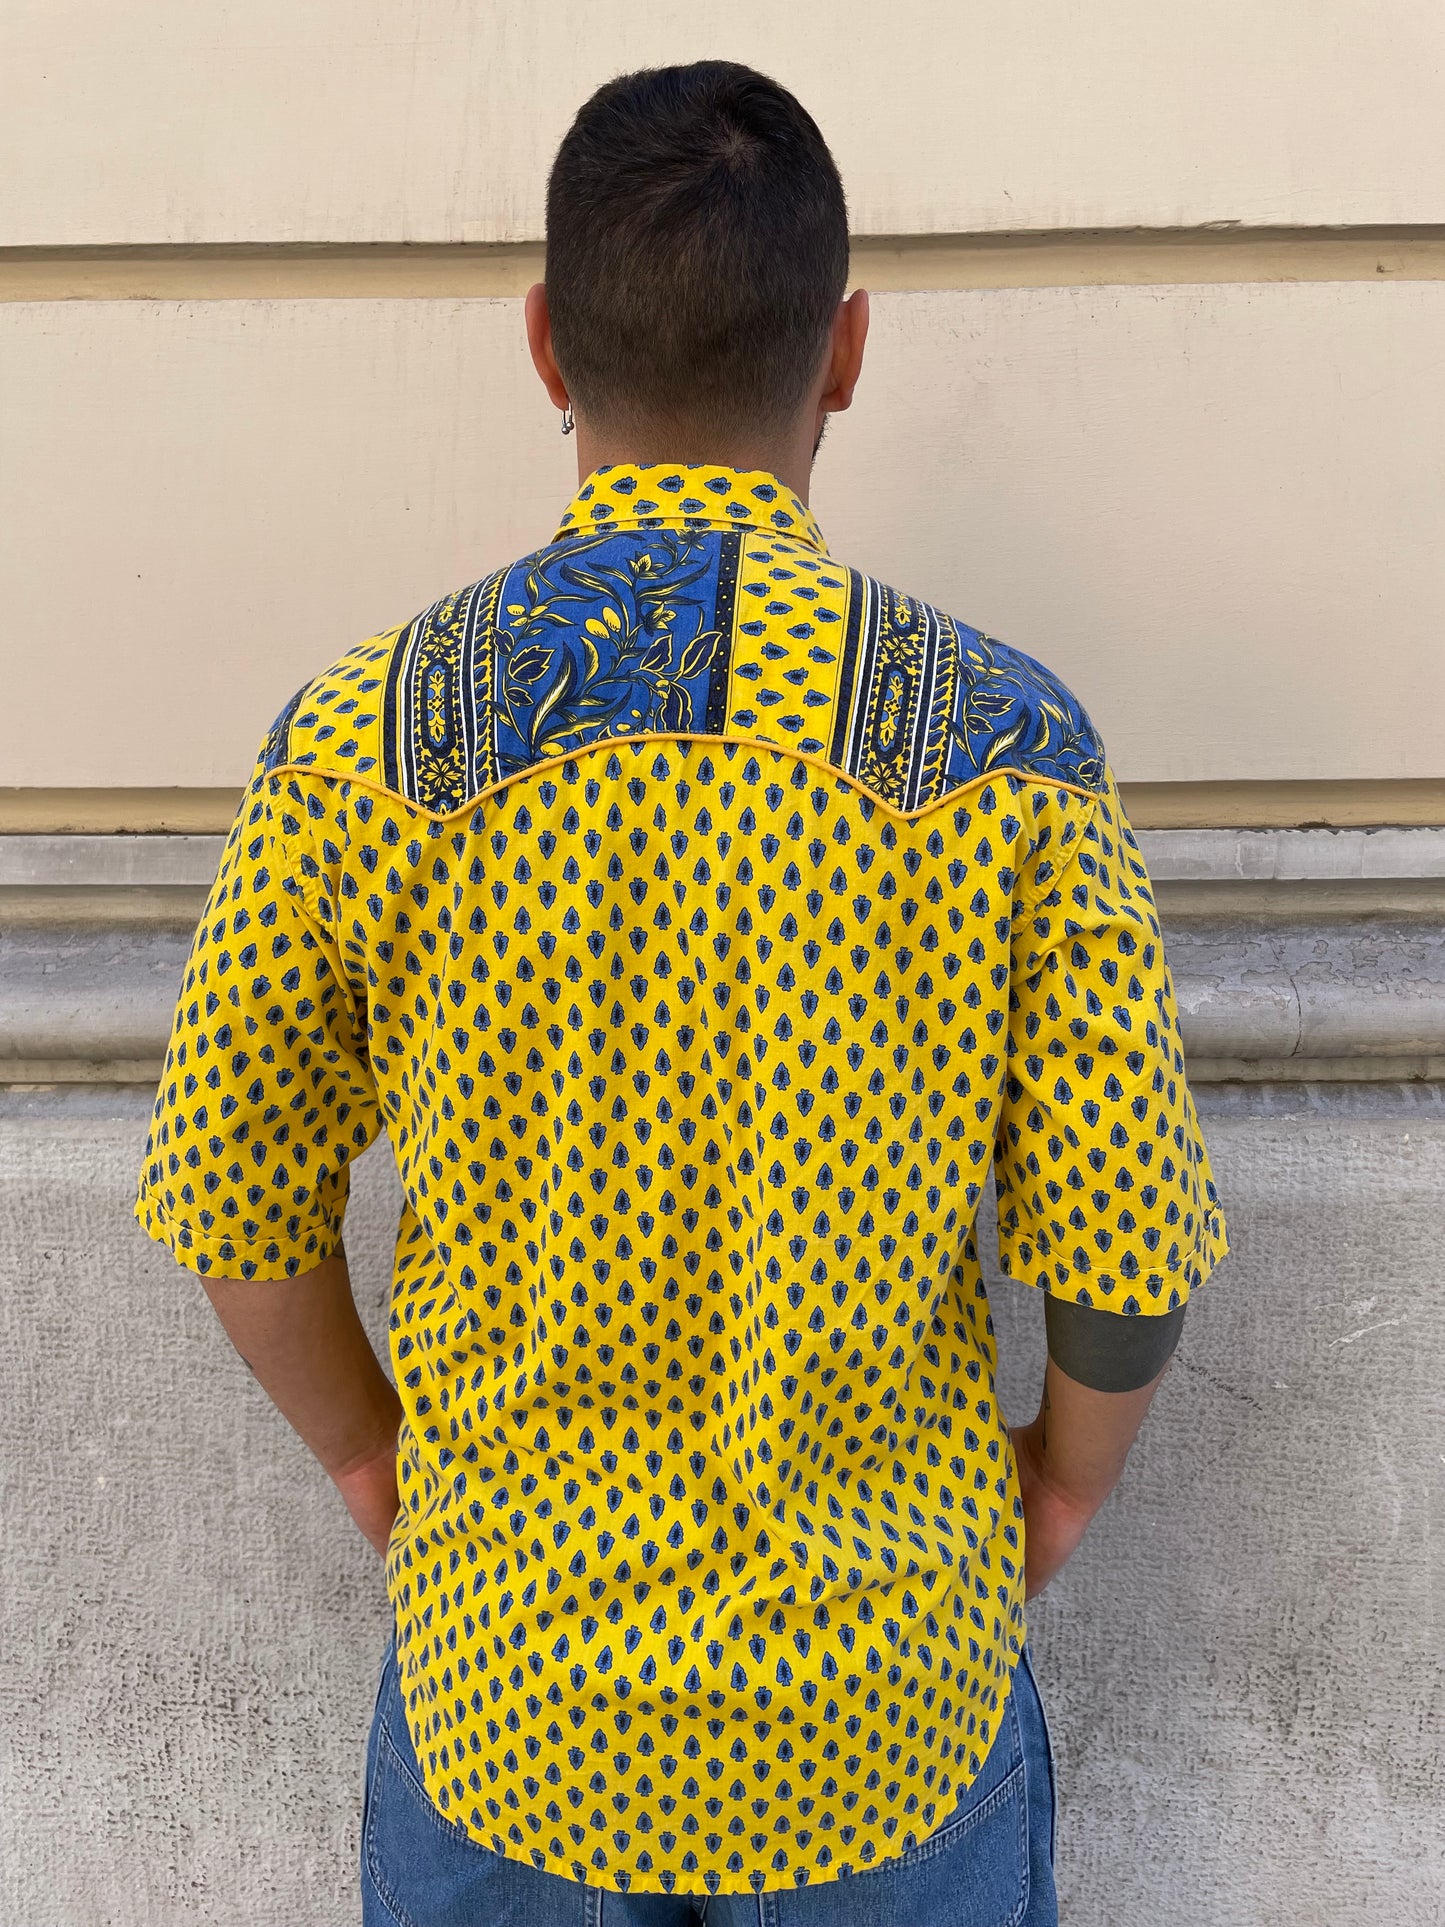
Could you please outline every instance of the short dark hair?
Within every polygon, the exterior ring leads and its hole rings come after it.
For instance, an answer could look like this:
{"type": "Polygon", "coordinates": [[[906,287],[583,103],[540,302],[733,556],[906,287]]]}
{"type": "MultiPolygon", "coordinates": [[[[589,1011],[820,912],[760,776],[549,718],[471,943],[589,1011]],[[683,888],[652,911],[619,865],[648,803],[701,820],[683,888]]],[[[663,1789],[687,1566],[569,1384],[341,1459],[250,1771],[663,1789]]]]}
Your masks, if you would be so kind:
{"type": "Polygon", "coordinates": [[[848,272],[847,209],[839,172],[816,124],[793,94],[742,64],[706,61],[627,74],[604,85],[581,108],[559,149],[548,181],[545,273],[556,359],[577,404],[605,424],[681,422],[702,430],[773,427],[792,418],[816,375],[848,272]]]}

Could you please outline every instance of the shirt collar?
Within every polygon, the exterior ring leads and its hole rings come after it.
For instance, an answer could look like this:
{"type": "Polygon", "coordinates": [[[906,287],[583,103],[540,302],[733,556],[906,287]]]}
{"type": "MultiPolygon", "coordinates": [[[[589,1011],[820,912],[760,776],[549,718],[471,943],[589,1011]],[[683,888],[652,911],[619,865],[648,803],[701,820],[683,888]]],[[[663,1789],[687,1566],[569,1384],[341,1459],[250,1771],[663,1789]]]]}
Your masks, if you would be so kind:
{"type": "Polygon", "coordinates": [[[602,530],[664,528],[747,528],[793,540],[826,555],[827,549],[815,518],[795,493],[767,472],[701,464],[610,464],[597,468],[579,488],[561,521],[556,539],[602,530]]]}

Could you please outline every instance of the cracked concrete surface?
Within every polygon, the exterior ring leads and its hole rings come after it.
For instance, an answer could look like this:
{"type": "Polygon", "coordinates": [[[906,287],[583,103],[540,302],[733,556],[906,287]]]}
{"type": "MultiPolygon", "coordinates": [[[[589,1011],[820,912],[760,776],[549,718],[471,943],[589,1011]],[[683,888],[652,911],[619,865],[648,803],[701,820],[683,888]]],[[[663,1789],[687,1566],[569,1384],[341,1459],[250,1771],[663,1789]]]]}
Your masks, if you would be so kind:
{"type": "Polygon", "coordinates": [[[1168,931],[1167,946],[1187,1049],[1199,1057],[1231,1059],[1322,1059],[1433,1055],[1445,1048],[1445,932],[1432,922],[1369,920],[1248,921],[1243,919],[1179,924],[1168,931]]]}

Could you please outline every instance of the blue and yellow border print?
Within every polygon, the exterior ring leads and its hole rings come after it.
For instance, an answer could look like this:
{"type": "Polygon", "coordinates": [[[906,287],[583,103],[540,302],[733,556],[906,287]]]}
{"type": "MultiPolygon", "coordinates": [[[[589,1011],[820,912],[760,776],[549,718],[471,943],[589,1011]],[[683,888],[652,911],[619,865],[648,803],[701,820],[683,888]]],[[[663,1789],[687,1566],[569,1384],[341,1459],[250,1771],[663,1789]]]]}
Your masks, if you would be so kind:
{"type": "Polygon", "coordinates": [[[1088,717],[1067,689],[1041,665],[924,603],[832,562],[809,510],[772,478],[726,470],[601,469],[580,490],[553,544],[437,603],[395,635],[366,645],[296,697],[272,729],[267,767],[322,767],[368,780],[434,816],[450,815],[543,763],[606,744],[653,736],[727,739],[780,748],[837,771],[894,813],[919,815],[981,779],[1007,771],[1093,794],[1105,783],[1103,749],[1088,717]]]}

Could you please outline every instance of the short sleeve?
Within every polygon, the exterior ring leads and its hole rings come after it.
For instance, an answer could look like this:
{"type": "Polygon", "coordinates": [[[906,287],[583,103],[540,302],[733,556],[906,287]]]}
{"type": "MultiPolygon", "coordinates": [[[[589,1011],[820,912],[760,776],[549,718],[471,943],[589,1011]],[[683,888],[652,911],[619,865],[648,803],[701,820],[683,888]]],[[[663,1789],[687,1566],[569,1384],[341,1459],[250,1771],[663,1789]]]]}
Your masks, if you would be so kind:
{"type": "Polygon", "coordinates": [[[1020,876],[1013,927],[1005,1087],[995,1158],[1001,1266],[1004,1274],[1081,1304],[1131,1313],[1164,1313],[1182,1304],[1226,1252],[1225,1225],[1185,1074],[1174,995],[1146,870],[1111,776],[1098,797],[1058,796],[1020,876]]]}
{"type": "Polygon", "coordinates": [[[238,813],[190,953],[154,1110],[135,1211],[141,1225],[186,1267],[204,1275],[272,1280],[294,1276],[318,1265],[339,1243],[352,1161],[377,1135],[381,1120],[361,1025],[320,916],[309,901],[300,853],[292,847],[303,827],[262,762],[238,813]]]}

